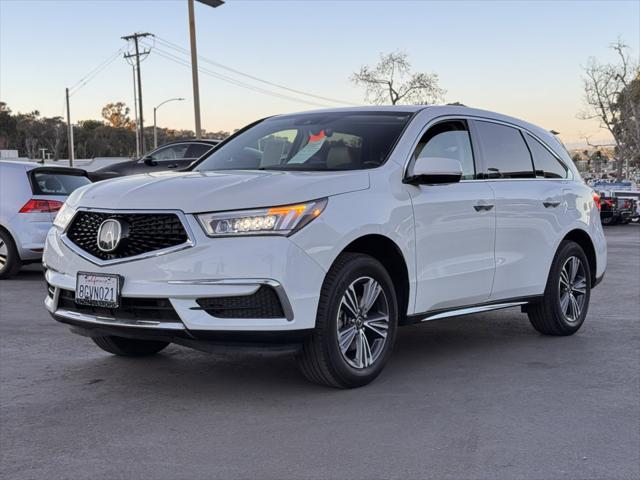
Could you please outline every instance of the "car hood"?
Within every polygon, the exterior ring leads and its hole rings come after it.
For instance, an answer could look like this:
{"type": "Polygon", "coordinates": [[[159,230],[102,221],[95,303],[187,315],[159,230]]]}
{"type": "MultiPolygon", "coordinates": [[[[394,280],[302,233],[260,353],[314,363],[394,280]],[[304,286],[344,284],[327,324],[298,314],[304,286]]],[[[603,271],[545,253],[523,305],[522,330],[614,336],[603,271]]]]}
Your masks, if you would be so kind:
{"type": "Polygon", "coordinates": [[[78,207],[113,209],[164,209],[181,210],[186,213],[231,210],[290,204],[369,188],[369,174],[365,171],[333,172],[234,171],[218,171],[214,172],[161,172],[123,177],[96,183],[73,193],[68,202],[71,206],[78,207]]]}

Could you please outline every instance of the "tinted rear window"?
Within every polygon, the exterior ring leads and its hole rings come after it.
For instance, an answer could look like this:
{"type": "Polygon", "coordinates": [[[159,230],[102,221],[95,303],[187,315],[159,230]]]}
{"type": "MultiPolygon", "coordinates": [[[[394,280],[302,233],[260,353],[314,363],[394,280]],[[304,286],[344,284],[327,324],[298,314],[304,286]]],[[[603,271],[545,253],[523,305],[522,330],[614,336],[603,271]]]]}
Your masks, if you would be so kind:
{"type": "Polygon", "coordinates": [[[91,182],[87,177],[79,175],[72,175],[60,173],[46,172],[34,172],[32,175],[32,186],[33,194],[38,195],[70,195],[76,189],[91,182]]]}
{"type": "Polygon", "coordinates": [[[486,171],[484,172],[490,178],[535,178],[531,156],[528,148],[519,130],[505,125],[481,121],[477,121],[477,127],[483,154],[486,171]]]}
{"type": "Polygon", "coordinates": [[[545,177],[546,178],[567,178],[567,168],[537,140],[528,134],[525,134],[526,140],[532,154],[536,171],[536,175],[545,177]]]}

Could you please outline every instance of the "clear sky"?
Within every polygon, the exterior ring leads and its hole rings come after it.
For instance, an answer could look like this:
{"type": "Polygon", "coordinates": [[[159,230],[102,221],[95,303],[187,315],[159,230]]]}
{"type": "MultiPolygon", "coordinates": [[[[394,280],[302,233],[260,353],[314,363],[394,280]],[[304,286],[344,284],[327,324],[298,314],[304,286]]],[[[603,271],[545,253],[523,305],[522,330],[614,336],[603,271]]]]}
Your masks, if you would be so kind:
{"type": "MultiPolygon", "coordinates": [[[[575,118],[582,107],[581,67],[592,55],[603,61],[614,59],[608,46],[620,37],[632,47],[635,59],[640,53],[640,1],[311,1],[230,0],[217,10],[196,3],[197,38],[200,55],[249,74],[299,90],[356,103],[364,103],[363,91],[349,82],[349,76],[363,64],[375,64],[380,52],[406,50],[415,69],[439,74],[441,86],[447,90],[446,100],[505,113],[560,131],[564,142],[577,142],[584,134],[607,139],[596,123],[575,118]]],[[[187,0],[80,0],[72,1],[0,0],[0,98],[15,111],[39,110],[46,117],[64,114],[64,88],[72,85],[126,44],[120,37],[135,32],[152,32],[164,41],[189,49],[187,0]]],[[[201,73],[200,78],[203,127],[209,131],[232,130],[265,115],[316,108],[299,100],[269,96],[201,73]]],[[[186,97],[186,101],[167,104],[158,112],[160,126],[194,129],[190,69],[165,57],[169,54],[188,61],[188,57],[159,41],[142,65],[145,125],[151,124],[153,106],[170,97],[186,97]]],[[[133,109],[132,69],[122,58],[117,58],[88,83],[75,91],[71,99],[73,121],[100,117],[101,106],[111,101],[124,101],[133,109]]],[[[281,94],[313,100],[235,75],[205,62],[200,65],[211,71],[281,94]]]]}

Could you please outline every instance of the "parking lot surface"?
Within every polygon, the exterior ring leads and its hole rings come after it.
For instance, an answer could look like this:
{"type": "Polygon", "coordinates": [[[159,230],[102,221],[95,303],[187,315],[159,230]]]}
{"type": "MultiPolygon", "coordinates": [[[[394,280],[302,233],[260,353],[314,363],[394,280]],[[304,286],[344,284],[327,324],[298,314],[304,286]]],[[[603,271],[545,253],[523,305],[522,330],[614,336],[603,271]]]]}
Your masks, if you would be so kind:
{"type": "Polygon", "coordinates": [[[605,280],[592,294],[589,315],[582,329],[572,337],[555,338],[538,335],[518,308],[401,328],[393,357],[380,378],[365,388],[343,391],[308,384],[289,357],[201,353],[172,345],[154,358],[126,359],[107,355],[87,339],[70,333],[67,327],[52,320],[43,307],[45,288],[40,268],[30,267],[13,280],[0,282],[0,478],[147,478],[151,479],[250,478],[290,478],[585,479],[640,479],[640,226],[608,227],[609,264],[605,280]]]}

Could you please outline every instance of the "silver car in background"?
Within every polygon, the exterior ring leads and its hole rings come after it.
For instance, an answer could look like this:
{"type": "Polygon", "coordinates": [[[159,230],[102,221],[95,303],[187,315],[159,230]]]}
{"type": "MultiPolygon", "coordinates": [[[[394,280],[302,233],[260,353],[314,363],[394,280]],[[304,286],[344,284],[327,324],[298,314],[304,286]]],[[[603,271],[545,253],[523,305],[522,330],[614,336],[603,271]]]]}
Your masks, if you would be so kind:
{"type": "Polygon", "coordinates": [[[32,162],[2,161],[0,165],[0,279],[8,278],[16,274],[22,265],[41,261],[46,235],[57,213],[70,193],[79,187],[91,183],[84,170],[64,167],[43,166],[32,162]]]}

